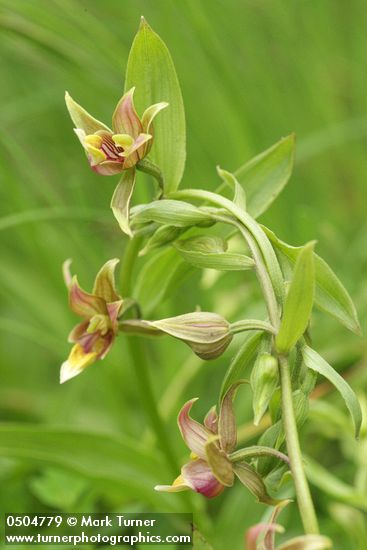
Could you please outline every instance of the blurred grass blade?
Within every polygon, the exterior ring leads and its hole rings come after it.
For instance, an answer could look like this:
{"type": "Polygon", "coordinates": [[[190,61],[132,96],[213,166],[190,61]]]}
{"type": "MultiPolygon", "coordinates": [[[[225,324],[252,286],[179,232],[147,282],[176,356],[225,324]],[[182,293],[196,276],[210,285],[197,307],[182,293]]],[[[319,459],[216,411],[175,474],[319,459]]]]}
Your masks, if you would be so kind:
{"type": "Polygon", "coordinates": [[[317,352],[305,344],[302,350],[303,358],[306,366],[311,369],[321,374],[331,382],[340,393],[342,396],[351,414],[355,428],[355,435],[358,439],[362,421],[362,411],[358,400],[354,392],[349,385],[332,366],[327,363],[317,352]]]}
{"type": "Polygon", "coordinates": [[[314,241],[304,246],[297,259],[290,287],[285,301],[282,320],[278,334],[276,338],[276,346],[279,353],[288,353],[305,331],[308,325],[313,306],[315,281],[314,270],[314,260],[313,255],[314,241]]]}
{"type": "Polygon", "coordinates": [[[241,167],[235,172],[235,176],[242,185],[245,191],[247,200],[247,209],[250,215],[256,218],[266,211],[282,190],[290,178],[293,166],[294,154],[294,144],[295,138],[293,134],[277,143],[262,153],[258,155],[241,167]]]}
{"type": "MultiPolygon", "coordinates": [[[[317,307],[325,311],[341,322],[346,328],[360,335],[360,327],[356,310],[352,300],[349,294],[338,278],[329,266],[321,257],[314,253],[315,267],[315,303],[317,307]]],[[[262,225],[262,227],[269,239],[289,265],[293,267],[303,247],[297,247],[291,246],[281,240],[270,230],[262,225]]]]}
{"type": "Polygon", "coordinates": [[[358,493],[354,487],[349,485],[334,475],[320,464],[307,456],[305,459],[306,474],[311,483],[336,500],[354,506],[367,512],[367,495],[364,493],[358,493]]]}
{"type": "Polygon", "coordinates": [[[122,491],[130,492],[135,496],[139,494],[141,498],[148,498],[150,493],[154,493],[152,488],[156,479],[154,468],[158,469],[159,465],[151,453],[143,451],[133,444],[120,438],[117,440],[110,436],[96,433],[43,426],[38,426],[15,424],[8,425],[0,423],[0,456],[12,458],[19,458],[60,467],[77,472],[96,482],[113,483],[121,487],[122,491]]]}
{"type": "Polygon", "coordinates": [[[294,538],[284,543],[279,546],[277,546],[277,550],[325,550],[333,547],[332,541],[327,537],[320,535],[310,534],[312,535],[305,535],[294,538]]]}
{"type": "Polygon", "coordinates": [[[129,56],[126,74],[125,91],[136,86],[136,93],[135,97],[137,109],[140,114],[152,104],[164,101],[169,103],[168,108],[160,114],[154,129],[154,143],[150,157],[160,168],[163,172],[165,193],[176,190],[183,176],[186,154],[186,140],[185,119],[183,101],[179,83],[171,56],[166,46],[159,36],[150,27],[142,17],[140,28],[132,44],[129,56]]]}

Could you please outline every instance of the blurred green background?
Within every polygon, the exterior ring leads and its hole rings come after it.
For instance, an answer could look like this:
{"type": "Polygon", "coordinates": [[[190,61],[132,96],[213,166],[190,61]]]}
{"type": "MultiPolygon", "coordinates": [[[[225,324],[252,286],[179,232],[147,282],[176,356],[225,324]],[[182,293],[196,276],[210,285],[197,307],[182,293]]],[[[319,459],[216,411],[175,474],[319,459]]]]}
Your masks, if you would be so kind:
{"type": "MultiPolygon", "coordinates": [[[[124,337],[120,338],[109,356],[66,385],[58,385],[59,366],[69,352],[66,336],[76,320],[67,307],[67,297],[61,275],[61,263],[70,256],[82,286],[89,289],[99,267],[110,257],[122,256],[126,244],[108,207],[117,178],[101,178],[91,172],[73,132],[63,99],[65,89],[87,109],[106,124],[123,90],[123,76],[130,46],[142,14],[168,45],[178,72],[184,97],[188,131],[188,154],[183,186],[217,187],[216,165],[232,170],[294,130],[297,136],[296,164],[290,184],[262,220],[283,238],[296,245],[317,238],[318,249],[340,277],[355,300],[364,327],[367,316],[366,268],[367,264],[367,96],[366,47],[367,10],[365,2],[247,0],[103,0],[0,0],[1,96],[1,183],[0,340],[2,349],[0,368],[0,510],[4,512],[44,510],[89,511],[186,511],[188,502],[180,495],[160,495],[151,490],[155,483],[171,483],[172,477],[150,431],[124,337]]],[[[359,445],[352,441],[343,402],[330,391],[323,406],[315,403],[302,436],[305,452],[336,477],[328,481],[322,473],[313,480],[313,489],[323,532],[333,537],[337,548],[367,548],[366,443],[363,438],[359,445]]],[[[197,419],[216,401],[222,376],[240,341],[240,337],[220,359],[202,366],[183,344],[167,339],[147,343],[152,380],[179,461],[187,456],[174,422],[178,410],[186,399],[199,395],[197,419]]],[[[192,311],[197,304],[233,319],[245,315],[251,318],[260,306],[256,282],[248,275],[217,275],[195,272],[174,286],[158,304],[148,303],[145,290],[154,255],[139,260],[135,290],[151,319],[192,311]]],[[[245,530],[261,518],[265,508],[238,485],[210,503],[193,494],[198,520],[214,548],[242,548],[245,530]]],[[[349,334],[333,320],[315,314],[313,324],[315,345],[338,369],[348,371],[350,382],[362,396],[366,386],[366,339],[349,334]]],[[[237,403],[244,441],[252,444],[250,391],[244,388],[237,403]]],[[[280,516],[288,537],[302,532],[294,504],[280,516]]],[[[150,196],[150,182],[142,178],[134,200],[142,202],[150,196]]]]}

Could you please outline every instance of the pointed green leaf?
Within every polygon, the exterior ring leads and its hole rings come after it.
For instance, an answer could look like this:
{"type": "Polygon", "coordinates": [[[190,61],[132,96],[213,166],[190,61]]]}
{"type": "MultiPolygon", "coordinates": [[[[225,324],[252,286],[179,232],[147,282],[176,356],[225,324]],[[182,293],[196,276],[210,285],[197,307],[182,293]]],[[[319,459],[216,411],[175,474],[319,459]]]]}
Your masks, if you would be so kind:
{"type": "Polygon", "coordinates": [[[174,245],[176,249],[185,260],[192,265],[198,268],[204,269],[205,268],[214,269],[222,271],[232,271],[250,269],[255,265],[253,259],[242,254],[230,253],[226,252],[227,244],[223,239],[213,236],[204,236],[202,237],[195,237],[183,240],[176,241],[174,245]]]}
{"type": "Polygon", "coordinates": [[[172,191],[178,187],[183,174],[186,155],[186,137],[184,107],[179,83],[171,56],[165,44],[142,17],[141,25],[130,50],[126,74],[125,91],[136,86],[135,101],[138,113],[142,115],[143,111],[151,105],[163,101],[169,103],[169,107],[159,114],[159,119],[154,124],[154,143],[149,157],[159,166],[163,173],[165,193],[172,191]]]}
{"type": "Polygon", "coordinates": [[[277,143],[262,153],[258,155],[237,170],[234,174],[242,185],[245,191],[247,199],[247,211],[255,218],[259,217],[262,213],[266,211],[282,190],[289,179],[293,168],[295,136],[292,134],[277,143]]]}
{"type": "Polygon", "coordinates": [[[314,273],[314,260],[313,253],[314,241],[304,246],[297,259],[290,287],[285,301],[281,325],[276,340],[276,346],[279,353],[288,353],[305,331],[309,322],[313,304],[315,280],[314,273]]]}
{"type": "MultiPolygon", "coordinates": [[[[356,310],[352,300],[347,291],[330,267],[321,257],[314,253],[315,267],[315,303],[317,307],[327,312],[342,323],[345,327],[354,332],[360,335],[360,327],[356,310]]],[[[267,235],[272,243],[281,254],[282,258],[291,266],[293,267],[302,248],[291,246],[277,238],[275,234],[270,230],[262,226],[267,235]]]]}
{"type": "Polygon", "coordinates": [[[321,374],[331,382],[340,393],[342,396],[351,414],[355,428],[355,435],[358,439],[362,421],[362,413],[360,404],[354,392],[349,385],[332,366],[327,363],[317,352],[308,346],[304,346],[302,352],[305,365],[312,370],[321,374]]]}

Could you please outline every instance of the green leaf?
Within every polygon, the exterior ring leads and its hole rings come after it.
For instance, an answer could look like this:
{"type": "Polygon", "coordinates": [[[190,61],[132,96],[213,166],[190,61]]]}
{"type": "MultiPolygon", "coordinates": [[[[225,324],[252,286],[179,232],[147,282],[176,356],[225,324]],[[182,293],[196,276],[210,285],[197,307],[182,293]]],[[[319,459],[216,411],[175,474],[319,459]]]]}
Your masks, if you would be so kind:
{"type": "Polygon", "coordinates": [[[255,218],[259,217],[262,213],[266,211],[282,190],[289,179],[293,168],[295,136],[292,134],[277,143],[262,153],[258,155],[237,170],[234,174],[242,185],[245,191],[247,199],[247,211],[255,218]]]}
{"type": "Polygon", "coordinates": [[[306,366],[310,369],[322,375],[329,380],[341,394],[351,414],[355,428],[355,435],[358,439],[362,421],[362,413],[360,404],[354,392],[349,385],[332,366],[327,363],[317,352],[305,344],[302,351],[304,361],[306,366]]]}
{"type": "Polygon", "coordinates": [[[247,338],[231,362],[223,380],[220,392],[220,403],[233,383],[240,379],[244,368],[249,365],[254,358],[259,348],[263,335],[262,333],[258,333],[248,338],[247,338]]]}
{"type": "Polygon", "coordinates": [[[290,287],[285,301],[282,319],[279,331],[276,340],[276,346],[279,353],[288,353],[306,330],[311,315],[314,297],[315,276],[314,275],[314,260],[313,253],[314,241],[304,246],[297,259],[290,287]]]}
{"type": "Polygon", "coordinates": [[[170,225],[177,227],[185,227],[212,221],[212,216],[208,213],[186,202],[166,199],[162,200],[154,201],[150,203],[136,206],[131,210],[131,218],[134,224],[154,221],[161,224],[170,225]]]}
{"type": "Polygon", "coordinates": [[[179,240],[174,243],[174,247],[186,261],[195,267],[203,269],[205,268],[214,269],[221,271],[233,271],[251,269],[255,266],[253,259],[242,254],[230,253],[226,252],[227,244],[222,238],[213,236],[205,236],[201,237],[195,237],[183,240],[179,240]]]}
{"type": "MultiPolygon", "coordinates": [[[[356,310],[352,300],[347,291],[330,267],[321,257],[314,253],[315,267],[315,304],[321,309],[325,311],[341,322],[346,328],[360,335],[360,327],[356,310]]],[[[281,254],[282,258],[286,260],[287,264],[293,267],[302,248],[291,246],[277,238],[275,234],[270,230],[263,226],[262,227],[273,244],[281,254]]]]}
{"type": "Polygon", "coordinates": [[[95,483],[106,484],[121,487],[121,491],[131,493],[135,498],[140,497],[154,501],[152,488],[157,481],[157,476],[153,468],[159,469],[159,463],[151,452],[145,451],[133,442],[120,438],[116,439],[111,436],[96,433],[37,425],[7,424],[0,424],[0,456],[27,460],[34,463],[50,465],[81,474],[95,483]]]}
{"type": "Polygon", "coordinates": [[[125,85],[126,91],[134,86],[136,87],[135,98],[138,113],[142,114],[144,110],[154,103],[165,101],[170,104],[161,114],[154,128],[154,141],[150,157],[161,169],[164,179],[164,189],[166,193],[176,190],[183,176],[186,156],[186,140],[185,119],[183,101],[179,83],[172,59],[166,45],[142,17],[141,24],[130,51],[127,67],[125,85]]]}
{"type": "Polygon", "coordinates": [[[314,534],[309,535],[305,535],[294,538],[284,543],[277,547],[277,550],[325,550],[333,547],[331,539],[322,535],[314,534]]]}

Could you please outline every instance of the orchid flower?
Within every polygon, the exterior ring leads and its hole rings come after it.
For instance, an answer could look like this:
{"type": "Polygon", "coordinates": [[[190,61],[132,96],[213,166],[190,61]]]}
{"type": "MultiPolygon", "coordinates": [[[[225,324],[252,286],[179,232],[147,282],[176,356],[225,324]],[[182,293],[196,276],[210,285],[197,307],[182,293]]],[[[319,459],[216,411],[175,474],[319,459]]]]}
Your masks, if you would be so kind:
{"type": "Polygon", "coordinates": [[[222,402],[219,417],[216,412],[215,407],[211,408],[205,418],[202,425],[190,417],[190,412],[196,398],[189,401],[183,406],[178,416],[178,425],[182,436],[191,453],[191,460],[182,467],[181,473],[171,485],[159,485],[154,488],[158,491],[177,492],[190,489],[209,498],[217,497],[225,488],[233,485],[235,472],[228,455],[235,448],[237,439],[237,432],[232,403],[234,394],[239,384],[237,382],[229,389],[222,402]]]}
{"type": "Polygon", "coordinates": [[[66,91],[65,100],[70,116],[76,127],[74,130],[86,153],[91,168],[100,175],[114,175],[132,167],[149,153],[153,138],[153,128],[152,123],[157,113],[169,105],[165,102],[157,103],[147,108],[140,119],[137,114],[134,105],[133,96],[135,87],[125,93],[118,103],[112,117],[112,130],[107,126],[93,117],[77,103],[72,98],[66,91]]]}
{"type": "Polygon", "coordinates": [[[65,100],[70,116],[76,127],[74,130],[86,153],[91,168],[100,175],[114,175],[122,172],[122,176],[114,192],[111,203],[112,210],[123,232],[132,237],[129,222],[129,210],[131,197],[135,186],[135,167],[139,161],[148,155],[153,143],[153,120],[160,111],[169,105],[165,102],[160,102],[152,105],[145,110],[141,118],[137,115],[134,105],[133,96],[135,88],[131,89],[125,93],[118,103],[112,117],[112,130],[107,126],[93,117],[83,108],[70,97],[66,91],[65,100]]]}
{"type": "Polygon", "coordinates": [[[65,282],[69,291],[69,304],[73,312],[83,318],[82,322],[76,325],[69,335],[68,341],[74,344],[68,358],[61,366],[60,377],[60,384],[78,375],[87,367],[96,361],[104,358],[110,349],[118,332],[118,317],[123,301],[116,291],[114,277],[114,271],[119,259],[112,259],[105,263],[96,276],[92,293],[88,293],[80,287],[76,276],[71,276],[70,269],[71,259],[65,262],[63,268],[65,282]]]}

